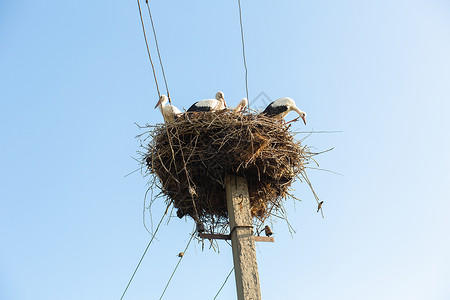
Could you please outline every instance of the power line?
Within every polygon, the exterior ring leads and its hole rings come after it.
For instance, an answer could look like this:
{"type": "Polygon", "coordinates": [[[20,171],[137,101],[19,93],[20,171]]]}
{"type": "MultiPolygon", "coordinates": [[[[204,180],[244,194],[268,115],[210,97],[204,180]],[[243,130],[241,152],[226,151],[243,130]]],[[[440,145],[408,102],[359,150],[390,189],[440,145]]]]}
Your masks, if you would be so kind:
{"type": "MultiPolygon", "coordinates": [[[[145,0],[147,5],[154,36],[155,42],[160,63],[167,92],[167,95],[170,103],[172,103],[170,96],[167,82],[163,65],[160,53],[155,29],[148,0],[145,0]]],[[[199,220],[198,213],[193,196],[191,193],[191,198],[194,208],[196,216],[196,222],[200,221],[199,220]]],[[[184,167],[189,187],[189,191],[193,190],[190,181],[188,171],[184,167]]],[[[181,154],[183,161],[185,167],[186,165],[184,155],[182,150],[180,147],[181,154]]],[[[181,144],[177,127],[176,128],[176,135],[179,143],[181,144]]],[[[153,63],[151,59],[150,52],[149,53],[150,61],[152,62],[152,66],[155,77],[156,82],[156,77],[153,63]]],[[[144,35],[148,50],[148,45],[145,33],[145,30],[143,26],[144,31],[144,35]]],[[[139,10],[142,22],[142,16],[140,6],[138,0],[139,10]]],[[[174,157],[173,148],[171,144],[172,153],[173,159],[174,157]]],[[[157,84],[159,98],[160,96],[159,89],[157,84]]],[[[168,129],[166,127],[166,131],[169,137],[168,129]]],[[[171,143],[170,140],[169,138],[169,143],[171,143]]]]}
{"type": "Polygon", "coordinates": [[[183,254],[180,258],[171,275],[161,295],[159,299],[160,300],[162,299],[168,287],[170,282],[176,271],[188,248],[194,236],[194,233],[192,233],[188,243],[187,244],[186,248],[184,249],[183,254]]]}
{"type": "Polygon", "coordinates": [[[234,267],[233,267],[227,276],[225,280],[217,293],[213,299],[214,300],[215,300],[220,293],[227,281],[230,276],[234,270],[234,267]]]}
{"type": "Polygon", "coordinates": [[[162,72],[166,88],[168,98],[170,103],[171,103],[171,101],[168,86],[167,82],[163,65],[161,57],[158,43],[155,29],[150,8],[148,1],[149,0],[146,0],[146,2],[150,19],[152,27],[154,38],[158,55],[162,72]]]}
{"type": "Polygon", "coordinates": [[[154,239],[159,228],[167,212],[167,208],[161,219],[152,237],[139,261],[139,262],[134,271],[124,291],[120,299],[121,300],[122,300],[128,289],[139,267],[151,244],[154,239]]]}
{"type": "MultiPolygon", "coordinates": [[[[171,103],[170,95],[163,65],[161,57],[154,24],[151,13],[150,7],[147,0],[145,0],[147,6],[150,19],[156,47],[161,68],[169,101],[171,103]]],[[[146,34],[141,8],[139,0],[137,0],[142,28],[147,50],[148,56],[151,64],[155,82],[159,98],[161,95],[158,83],[154,65],[151,55],[146,34]]],[[[245,71],[245,79],[246,93],[247,99],[249,98],[248,89],[248,71],[246,63],[245,50],[244,35],[243,30],[241,6],[240,0],[238,0],[241,35],[242,44],[243,60],[245,71]]],[[[130,285],[139,267],[161,224],[167,212],[167,208],[165,213],[158,224],[156,229],[140,260],[129,281],[120,299],[122,300],[130,285]]],[[[159,299],[162,299],[178,267],[179,266],[184,255],[181,256],[170,277],[159,299]]],[[[215,300],[220,293],[234,269],[234,266],[225,279],[223,283],[213,300],[215,300]]],[[[191,234],[191,236],[185,248],[184,252],[185,254],[195,234],[191,234]]],[[[189,183],[189,177],[188,180],[189,183]]]]}
{"type": "Polygon", "coordinates": [[[249,102],[248,104],[248,108],[250,108],[250,103],[248,91],[248,71],[246,63],[245,50],[244,35],[243,30],[242,15],[241,8],[241,4],[240,0],[238,0],[239,12],[240,23],[241,35],[242,44],[243,58],[244,65],[245,71],[245,77],[246,95],[249,102]]]}
{"type": "Polygon", "coordinates": [[[137,0],[137,4],[138,4],[140,18],[143,32],[147,50],[148,55],[152,68],[155,82],[158,94],[158,98],[159,97],[161,96],[157,80],[155,69],[151,56],[148,43],[146,34],[145,27],[142,15],[141,8],[139,0],[137,0]]]}

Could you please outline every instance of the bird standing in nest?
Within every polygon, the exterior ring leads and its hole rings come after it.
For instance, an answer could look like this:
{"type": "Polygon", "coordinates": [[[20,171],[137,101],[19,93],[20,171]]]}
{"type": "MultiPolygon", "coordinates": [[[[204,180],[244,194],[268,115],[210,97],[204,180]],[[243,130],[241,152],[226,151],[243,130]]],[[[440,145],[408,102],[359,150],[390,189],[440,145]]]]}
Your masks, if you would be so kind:
{"type": "Polygon", "coordinates": [[[243,111],[244,108],[248,105],[248,101],[247,98],[243,98],[238,104],[234,110],[235,112],[239,112],[243,111]]]}
{"type": "Polygon", "coordinates": [[[286,116],[290,111],[294,111],[298,113],[299,117],[289,122],[295,121],[299,118],[302,118],[303,121],[306,126],[306,112],[303,111],[298,108],[295,103],[294,100],[288,97],[284,97],[276,100],[269,104],[266,108],[262,113],[263,114],[269,117],[280,118],[280,119],[286,117],[286,116]]]}
{"type": "Polygon", "coordinates": [[[155,107],[155,109],[159,106],[161,112],[166,123],[167,122],[171,122],[173,121],[183,113],[180,110],[173,105],[167,104],[169,98],[165,95],[161,95],[158,102],[155,107]]]}
{"type": "Polygon", "coordinates": [[[226,103],[224,99],[224,93],[220,91],[215,94],[215,99],[207,99],[198,101],[193,104],[187,111],[188,112],[206,112],[213,111],[222,110],[226,108],[226,103]]]}

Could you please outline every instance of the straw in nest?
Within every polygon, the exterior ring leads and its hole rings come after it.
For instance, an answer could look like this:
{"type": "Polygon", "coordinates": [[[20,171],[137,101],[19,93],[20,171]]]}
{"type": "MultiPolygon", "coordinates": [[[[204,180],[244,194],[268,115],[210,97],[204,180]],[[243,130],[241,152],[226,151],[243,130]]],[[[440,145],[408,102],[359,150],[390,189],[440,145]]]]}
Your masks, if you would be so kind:
{"type": "Polygon", "coordinates": [[[227,209],[225,195],[225,174],[232,173],[247,178],[252,216],[262,221],[280,208],[293,181],[297,178],[304,178],[305,165],[312,155],[307,148],[293,138],[288,125],[282,120],[271,118],[255,113],[237,113],[230,110],[201,113],[188,113],[172,122],[150,126],[145,141],[151,141],[144,144],[143,163],[147,167],[147,172],[158,177],[162,193],[167,196],[167,200],[176,208],[178,217],[189,216],[196,220],[213,226],[221,222],[227,224],[227,209]]]}

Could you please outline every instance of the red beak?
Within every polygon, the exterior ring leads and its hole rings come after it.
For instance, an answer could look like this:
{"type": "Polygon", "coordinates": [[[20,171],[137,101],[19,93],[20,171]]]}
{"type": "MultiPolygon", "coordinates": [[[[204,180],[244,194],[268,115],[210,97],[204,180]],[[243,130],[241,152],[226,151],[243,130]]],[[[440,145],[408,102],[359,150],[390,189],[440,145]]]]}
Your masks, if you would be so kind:
{"type": "Polygon", "coordinates": [[[305,125],[306,125],[306,121],[305,116],[302,116],[302,119],[305,125]]]}
{"type": "Polygon", "coordinates": [[[159,106],[161,102],[161,97],[155,107],[155,109],[159,106]]]}

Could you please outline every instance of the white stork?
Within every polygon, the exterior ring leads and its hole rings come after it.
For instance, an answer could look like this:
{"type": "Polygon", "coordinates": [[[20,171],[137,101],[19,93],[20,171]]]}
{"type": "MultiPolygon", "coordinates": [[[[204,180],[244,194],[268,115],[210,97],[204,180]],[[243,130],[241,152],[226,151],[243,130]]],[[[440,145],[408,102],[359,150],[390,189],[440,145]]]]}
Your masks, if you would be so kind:
{"type": "Polygon", "coordinates": [[[247,98],[243,98],[238,104],[234,110],[236,112],[240,112],[248,105],[248,101],[247,98]]]}
{"type": "Polygon", "coordinates": [[[295,103],[294,100],[288,97],[284,97],[276,100],[269,104],[263,112],[262,114],[263,114],[269,117],[280,118],[284,118],[290,111],[294,111],[298,113],[300,116],[292,121],[299,119],[297,118],[301,117],[305,125],[306,125],[306,119],[305,121],[306,113],[298,108],[295,103]]]}
{"type": "Polygon", "coordinates": [[[161,112],[166,123],[167,122],[171,122],[173,121],[183,113],[179,110],[179,109],[172,105],[168,104],[166,104],[168,101],[168,97],[165,95],[161,95],[157,104],[155,107],[155,109],[159,106],[161,112]]]}
{"type": "Polygon", "coordinates": [[[215,94],[215,99],[207,99],[195,102],[187,111],[188,112],[206,112],[211,111],[222,110],[226,108],[226,105],[223,92],[220,91],[215,94]]]}

